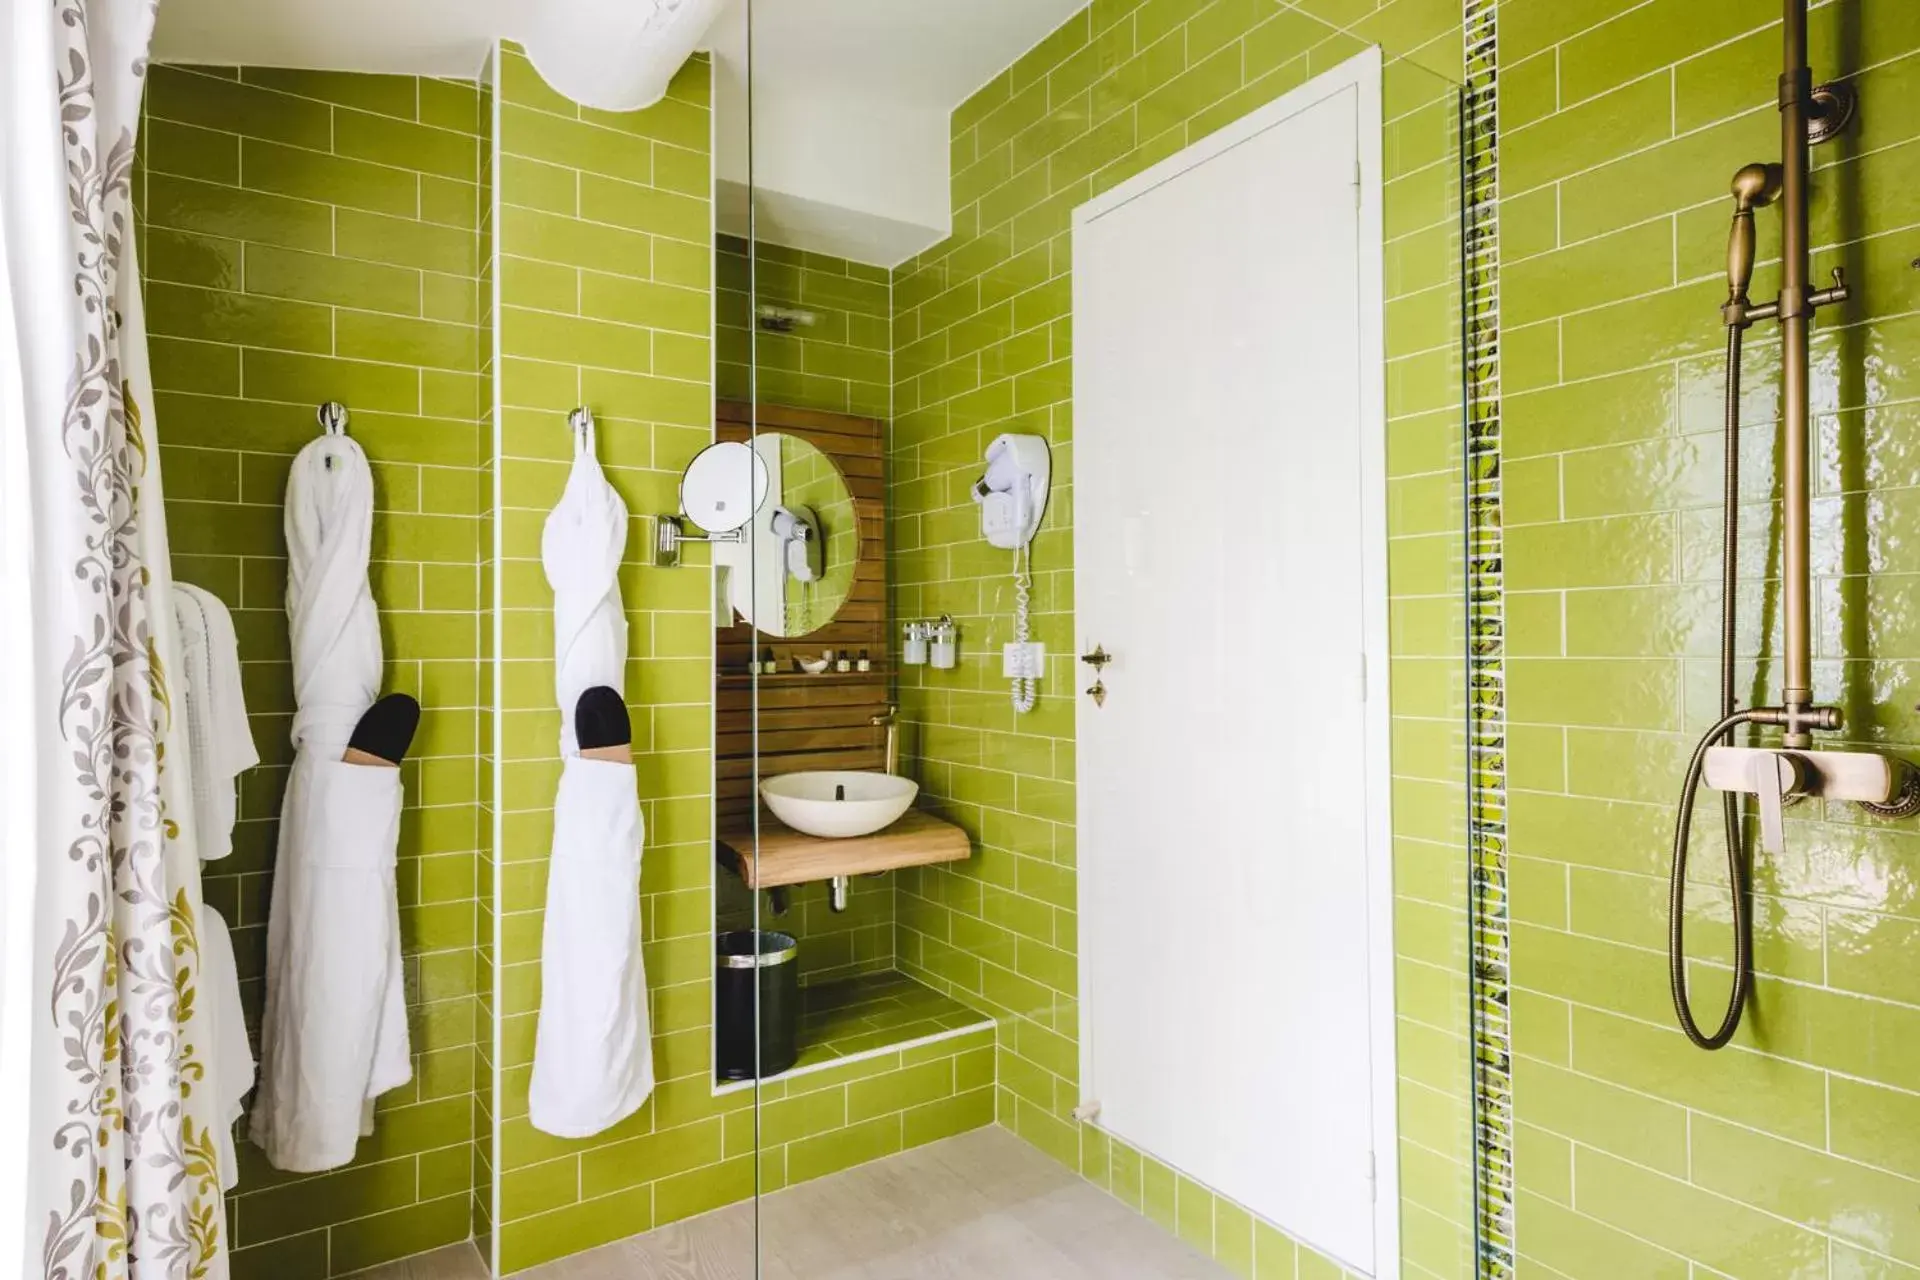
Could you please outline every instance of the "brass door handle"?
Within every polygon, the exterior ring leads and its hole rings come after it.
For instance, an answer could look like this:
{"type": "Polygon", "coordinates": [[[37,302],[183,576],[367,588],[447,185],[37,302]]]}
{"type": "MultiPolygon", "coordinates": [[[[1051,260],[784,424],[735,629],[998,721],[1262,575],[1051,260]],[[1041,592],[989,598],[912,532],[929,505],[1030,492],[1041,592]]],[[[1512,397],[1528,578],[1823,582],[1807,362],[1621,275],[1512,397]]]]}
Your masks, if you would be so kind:
{"type": "Polygon", "coordinates": [[[1102,646],[1097,645],[1091,653],[1081,655],[1081,661],[1090,665],[1099,673],[1113,660],[1113,656],[1107,653],[1102,646]]]}

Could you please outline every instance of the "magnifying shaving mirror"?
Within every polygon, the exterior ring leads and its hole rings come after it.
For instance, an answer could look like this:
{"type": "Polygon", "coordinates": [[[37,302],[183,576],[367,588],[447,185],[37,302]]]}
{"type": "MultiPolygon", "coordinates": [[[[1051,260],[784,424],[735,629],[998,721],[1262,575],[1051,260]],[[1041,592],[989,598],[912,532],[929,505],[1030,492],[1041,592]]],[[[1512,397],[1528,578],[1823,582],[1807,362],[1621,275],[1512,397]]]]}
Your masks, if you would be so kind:
{"type": "Polygon", "coordinates": [[[679,565],[682,545],[689,542],[741,542],[742,531],[766,500],[769,478],[765,461],[750,445],[738,441],[714,442],[702,450],[685,469],[680,486],[681,516],[664,515],[657,518],[656,565],[671,567],[679,565]],[[689,523],[705,531],[704,536],[685,532],[689,523]]]}

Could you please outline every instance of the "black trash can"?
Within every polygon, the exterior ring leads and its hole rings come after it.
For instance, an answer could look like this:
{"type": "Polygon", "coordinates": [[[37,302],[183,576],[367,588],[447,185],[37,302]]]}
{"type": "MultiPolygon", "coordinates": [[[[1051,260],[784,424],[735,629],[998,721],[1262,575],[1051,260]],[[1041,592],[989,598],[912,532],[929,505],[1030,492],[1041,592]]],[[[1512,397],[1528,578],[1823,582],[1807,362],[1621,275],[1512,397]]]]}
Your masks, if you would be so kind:
{"type": "Polygon", "coordinates": [[[754,980],[758,974],[760,1077],[769,1077],[790,1069],[798,1057],[797,1036],[800,1005],[797,958],[798,942],[792,935],[773,931],[739,930],[717,934],[716,1003],[718,1071],[722,1079],[738,1080],[754,1078],[754,980]]]}

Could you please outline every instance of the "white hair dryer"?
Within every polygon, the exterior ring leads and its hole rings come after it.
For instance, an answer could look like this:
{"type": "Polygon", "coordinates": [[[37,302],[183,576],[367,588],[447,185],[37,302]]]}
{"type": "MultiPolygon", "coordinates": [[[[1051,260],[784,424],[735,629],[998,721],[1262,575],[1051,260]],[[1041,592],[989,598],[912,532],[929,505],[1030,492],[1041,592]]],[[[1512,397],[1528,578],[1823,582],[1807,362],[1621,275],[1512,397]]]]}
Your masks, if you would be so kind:
{"type": "Polygon", "coordinates": [[[1050,493],[1051,452],[1045,439],[1039,435],[1007,433],[996,438],[986,452],[987,471],[971,488],[973,500],[981,507],[982,533],[991,546],[1013,550],[1015,596],[1014,639],[1003,648],[1003,674],[1012,681],[1012,701],[1016,712],[1030,712],[1037,703],[1037,684],[1045,665],[1044,645],[1030,640],[1031,542],[1039,528],[1050,493]]]}
{"type": "Polygon", "coordinates": [[[1036,534],[1047,503],[1050,487],[1050,449],[1043,436],[1011,433],[998,436],[986,452],[987,471],[972,487],[973,500],[981,507],[983,535],[994,547],[1017,550],[1027,545],[1036,534]]]}

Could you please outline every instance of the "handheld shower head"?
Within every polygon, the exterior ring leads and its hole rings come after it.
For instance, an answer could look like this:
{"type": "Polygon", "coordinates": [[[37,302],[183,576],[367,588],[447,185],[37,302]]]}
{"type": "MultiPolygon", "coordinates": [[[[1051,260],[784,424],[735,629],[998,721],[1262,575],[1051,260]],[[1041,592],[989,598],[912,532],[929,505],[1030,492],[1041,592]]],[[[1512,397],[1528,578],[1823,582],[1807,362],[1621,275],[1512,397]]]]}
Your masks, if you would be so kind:
{"type": "Polygon", "coordinates": [[[1755,163],[1744,166],[1734,176],[1729,187],[1736,203],[1730,230],[1727,261],[1728,303],[1726,313],[1729,324],[1744,325],[1747,321],[1748,290],[1753,275],[1756,251],[1753,210],[1771,203],[1781,190],[1782,169],[1777,165],[1755,163]]]}
{"type": "Polygon", "coordinates": [[[1737,212],[1750,211],[1770,204],[1780,193],[1783,174],[1780,165],[1755,163],[1745,166],[1736,172],[1729,187],[1735,200],[1737,212]]]}

